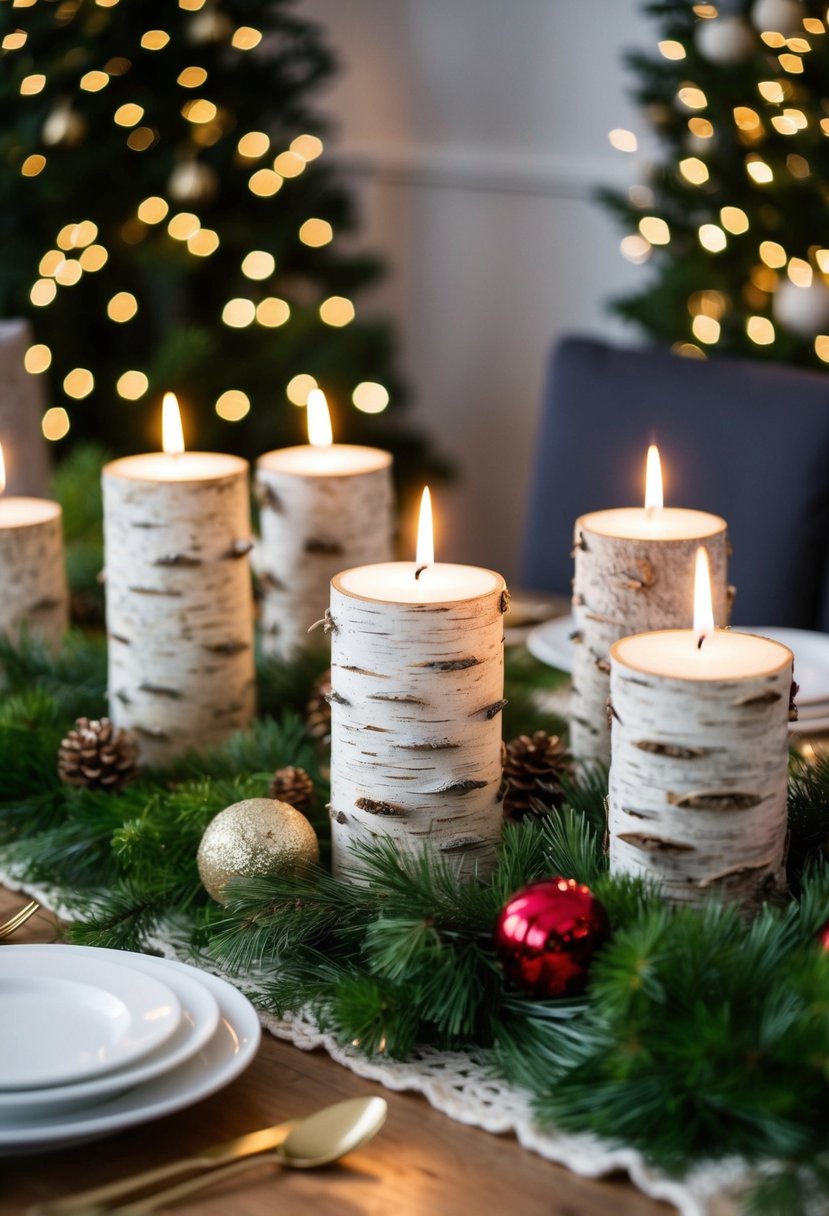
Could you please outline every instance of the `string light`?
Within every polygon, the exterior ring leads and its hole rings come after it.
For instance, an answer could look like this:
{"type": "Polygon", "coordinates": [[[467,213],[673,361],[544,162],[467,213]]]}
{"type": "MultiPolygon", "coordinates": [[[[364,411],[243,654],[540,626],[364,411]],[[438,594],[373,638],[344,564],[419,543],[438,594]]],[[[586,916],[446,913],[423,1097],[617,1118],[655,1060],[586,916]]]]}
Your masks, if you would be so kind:
{"type": "Polygon", "coordinates": [[[20,84],[20,94],[26,96],[35,95],[41,92],[45,86],[46,82],[46,76],[42,74],[31,74],[23,78],[20,84]]]}
{"type": "Polygon", "coordinates": [[[628,234],[620,241],[620,249],[624,257],[629,261],[635,264],[643,264],[651,255],[652,247],[649,241],[639,234],[628,234]]]}
{"type": "Polygon", "coordinates": [[[50,441],[58,441],[66,436],[70,428],[70,418],[64,407],[50,407],[45,413],[41,421],[42,432],[45,438],[50,441]]]}
{"type": "Polygon", "coordinates": [[[815,253],[816,260],[819,268],[823,273],[829,273],[829,249],[818,249],[815,253]]]}
{"type": "Polygon", "coordinates": [[[688,120],[688,127],[691,133],[696,137],[702,139],[707,139],[712,137],[714,133],[714,127],[710,120],[695,115],[688,120]]]}
{"type": "Polygon", "coordinates": [[[314,217],[304,221],[299,230],[299,237],[301,242],[310,247],[321,247],[333,240],[333,228],[328,221],[314,217]]]}
{"type": "Polygon", "coordinates": [[[809,263],[803,259],[795,257],[791,257],[787,267],[787,275],[791,282],[798,287],[807,288],[811,286],[813,281],[813,270],[809,263]]]}
{"type": "Polygon", "coordinates": [[[286,395],[291,403],[298,406],[305,406],[311,390],[319,387],[315,378],[308,373],[299,373],[290,380],[286,387],[286,395]]]}
{"type": "Polygon", "coordinates": [[[788,260],[788,256],[783,246],[776,242],[766,240],[761,243],[759,247],[759,255],[763,263],[767,266],[775,269],[783,267],[788,260]]]}
{"type": "Polygon", "coordinates": [[[305,170],[306,164],[305,160],[294,152],[286,151],[279,154],[275,159],[273,163],[274,170],[284,178],[294,178],[298,176],[305,170]]]}
{"type": "Polygon", "coordinates": [[[786,92],[782,83],[777,81],[763,81],[758,83],[757,87],[762,97],[767,101],[779,104],[785,100],[786,96],[786,92]]]}
{"type": "Polygon", "coordinates": [[[94,387],[94,376],[90,370],[83,368],[75,368],[67,374],[63,381],[63,387],[66,394],[76,399],[83,399],[91,393],[94,387]]]}
{"type": "Polygon", "coordinates": [[[81,77],[80,84],[80,88],[86,91],[93,92],[101,91],[108,84],[110,79],[107,73],[99,70],[94,70],[86,73],[81,77]]]}
{"type": "Polygon", "coordinates": [[[788,154],[786,160],[786,164],[789,171],[792,176],[798,179],[803,179],[810,176],[811,170],[809,162],[803,157],[797,154],[788,154]]]}
{"type": "Polygon", "coordinates": [[[26,371],[32,374],[40,374],[46,371],[50,367],[52,360],[52,353],[49,347],[44,344],[34,344],[27,349],[24,356],[24,366],[26,371]]]}
{"type": "Polygon", "coordinates": [[[773,172],[771,166],[758,157],[749,157],[746,161],[746,169],[748,174],[755,183],[762,185],[771,183],[773,180],[773,172]]]}
{"type": "Polygon", "coordinates": [[[762,345],[768,345],[774,342],[775,338],[775,331],[772,322],[767,318],[755,315],[748,318],[746,324],[746,329],[748,336],[755,344],[762,345]]]}
{"type": "Polygon", "coordinates": [[[83,271],[79,259],[64,259],[60,266],[57,268],[54,274],[55,281],[62,286],[73,286],[81,279],[83,271]]]}
{"type": "Polygon", "coordinates": [[[136,314],[138,310],[138,302],[135,296],[129,292],[123,291],[115,294],[109,301],[107,307],[107,314],[111,320],[121,323],[131,320],[136,314]]]}
{"type": "Polygon", "coordinates": [[[4,36],[0,45],[4,51],[12,51],[20,49],[25,45],[27,38],[27,33],[22,30],[18,29],[9,33],[4,36]]]}
{"type": "Polygon", "coordinates": [[[613,147],[620,151],[631,153],[636,151],[638,147],[638,141],[635,133],[627,129],[619,128],[614,128],[608,134],[609,141],[613,147]]]}
{"type": "Polygon", "coordinates": [[[749,229],[749,218],[746,212],[740,208],[732,206],[726,206],[720,209],[720,218],[723,228],[730,233],[737,235],[744,233],[749,229]]]}
{"type": "Polygon", "coordinates": [[[138,104],[132,103],[125,103],[116,110],[114,116],[114,120],[116,124],[126,127],[131,127],[136,125],[140,121],[144,114],[144,108],[138,104]]]}
{"type": "Polygon", "coordinates": [[[316,136],[308,134],[301,134],[292,140],[290,146],[290,150],[301,157],[307,162],[311,162],[322,154],[324,147],[322,140],[316,136]]]}
{"type": "Polygon", "coordinates": [[[698,346],[692,343],[686,342],[679,342],[672,345],[671,350],[675,353],[681,356],[690,358],[703,359],[707,358],[703,350],[698,346]]]}
{"type": "Polygon", "coordinates": [[[46,165],[46,157],[41,154],[32,154],[25,159],[21,166],[21,175],[27,177],[34,177],[41,173],[46,165]]]}
{"type": "Polygon", "coordinates": [[[241,156],[250,159],[257,159],[266,154],[270,146],[270,138],[266,133],[259,131],[251,131],[241,137],[237,145],[237,150],[241,156]]]}
{"type": "Polygon", "coordinates": [[[145,373],[138,370],[128,370],[119,377],[116,384],[117,393],[123,398],[132,401],[137,400],[145,394],[149,387],[149,380],[145,373]]]}
{"type": "Polygon", "coordinates": [[[684,47],[680,42],[673,40],[663,40],[658,43],[658,48],[660,52],[666,59],[676,61],[686,58],[686,52],[684,47]]]}
{"type": "Polygon", "coordinates": [[[808,17],[803,17],[802,22],[805,30],[810,33],[820,35],[826,32],[824,24],[820,19],[808,17]]]}
{"type": "Polygon", "coordinates": [[[255,250],[247,254],[241,264],[242,273],[251,280],[264,280],[274,273],[276,265],[273,255],[265,251],[255,250]]]}
{"type": "Polygon", "coordinates": [[[771,120],[772,125],[778,133],[785,136],[796,135],[798,129],[793,120],[785,115],[772,116],[771,120]]]}
{"type": "Polygon", "coordinates": [[[41,307],[47,306],[55,299],[57,292],[57,288],[55,282],[50,278],[41,278],[34,283],[30,291],[30,299],[33,305],[41,307]]]}
{"type": "Polygon", "coordinates": [[[374,414],[383,412],[387,407],[390,401],[388,390],[380,383],[368,381],[363,381],[356,386],[352,394],[352,400],[355,407],[363,413],[374,414]]]}
{"type": "Polygon", "coordinates": [[[710,223],[700,225],[698,232],[698,238],[701,244],[708,252],[715,253],[721,252],[726,248],[727,242],[727,238],[725,232],[717,225],[710,223]]]}
{"type": "Polygon", "coordinates": [[[818,335],[815,340],[815,352],[819,359],[825,362],[829,363],[829,335],[818,335]]]}
{"type": "Polygon", "coordinates": [[[776,289],[779,282],[779,277],[776,271],[764,265],[758,265],[753,267],[750,274],[751,282],[755,287],[766,294],[772,294],[776,289]]]}
{"type": "Polygon", "coordinates": [[[667,245],[670,241],[670,228],[664,219],[654,216],[646,216],[641,219],[638,226],[641,234],[651,245],[667,245]]]}
{"type": "Polygon", "coordinates": [[[182,115],[190,122],[196,124],[205,124],[210,122],[217,116],[217,106],[206,98],[197,98],[185,103],[181,110],[182,115]]]}
{"type": "Polygon", "coordinates": [[[739,106],[733,108],[733,115],[735,124],[741,132],[754,132],[763,128],[759,114],[755,110],[750,107],[744,106],[739,106]]]}
{"type": "Polygon", "coordinates": [[[791,74],[801,74],[804,70],[803,60],[799,55],[788,53],[779,54],[778,61],[782,69],[791,74]]]}
{"type": "Polygon", "coordinates": [[[321,303],[319,310],[320,319],[326,324],[333,327],[341,327],[350,323],[355,318],[355,310],[352,301],[344,297],[338,296],[332,296],[321,303]]]}
{"type": "Polygon", "coordinates": [[[160,50],[167,46],[170,41],[170,35],[166,31],[160,30],[149,30],[142,36],[140,44],[143,49],[154,51],[160,50]]]}
{"type": "Polygon", "coordinates": [[[227,301],[222,311],[222,321],[228,326],[235,328],[243,328],[249,325],[254,321],[256,313],[256,306],[252,300],[241,297],[237,297],[227,301]]]}
{"type": "Polygon", "coordinates": [[[220,242],[218,234],[212,229],[203,228],[187,240],[187,246],[190,253],[196,256],[206,257],[215,252],[219,247],[220,242]]]}
{"type": "Polygon", "coordinates": [[[201,226],[199,217],[193,213],[187,212],[179,212],[171,218],[167,226],[167,231],[172,238],[181,241],[186,241],[195,235],[201,226]]]}
{"type": "Polygon", "coordinates": [[[692,85],[683,85],[678,91],[677,97],[681,104],[690,109],[704,109],[707,105],[707,98],[704,92],[696,86],[692,85]]]}
{"type": "Polygon", "coordinates": [[[721,331],[721,327],[719,321],[712,317],[702,314],[700,314],[693,318],[692,327],[692,331],[695,337],[700,341],[706,344],[716,344],[719,340],[721,331]]]}
{"type": "Polygon", "coordinates": [[[96,244],[90,246],[81,253],[79,260],[80,264],[83,270],[87,272],[95,272],[103,268],[108,259],[108,251],[101,245],[96,244]]]}
{"type": "Polygon", "coordinates": [[[188,88],[193,88],[198,87],[206,81],[208,74],[204,68],[196,66],[190,66],[182,70],[177,78],[177,82],[181,87],[188,88]]]}
{"type": "Polygon", "coordinates": [[[708,168],[704,162],[698,158],[694,157],[685,158],[679,162],[679,169],[682,176],[693,185],[700,185],[709,180],[709,172],[708,168]]]}
{"type": "Polygon", "coordinates": [[[688,309],[692,316],[703,315],[719,321],[723,317],[728,305],[728,297],[720,291],[707,289],[693,294],[688,301],[688,309]]]}
{"type": "Polygon", "coordinates": [[[127,145],[131,150],[141,152],[146,151],[156,143],[158,138],[157,132],[152,128],[143,126],[137,128],[131,132],[127,139],[127,145]]]}
{"type": "Polygon", "coordinates": [[[249,180],[249,187],[251,192],[261,197],[269,197],[277,193],[282,187],[283,179],[279,174],[269,169],[260,169],[253,174],[249,180]]]}
{"type": "Polygon", "coordinates": [[[215,412],[222,419],[229,422],[238,422],[249,413],[251,406],[248,396],[240,390],[231,389],[222,393],[215,403],[215,412]]]}
{"type": "Polygon", "coordinates": [[[231,45],[236,49],[246,51],[253,49],[262,41],[262,32],[250,26],[240,26],[234,33],[231,40],[231,45]]]}
{"type": "Polygon", "coordinates": [[[40,261],[38,266],[39,272],[42,276],[53,276],[55,272],[64,260],[64,254],[59,250],[53,249],[44,254],[40,261]]]}
{"type": "Polygon", "coordinates": [[[150,196],[139,204],[137,211],[138,218],[145,224],[157,224],[165,219],[169,211],[169,204],[159,196],[150,196]]]}
{"type": "Polygon", "coordinates": [[[290,308],[286,301],[277,297],[268,297],[259,302],[256,308],[256,321],[264,327],[273,328],[278,327],[286,323],[290,317],[290,308]]]}
{"type": "Polygon", "coordinates": [[[782,33],[774,31],[763,31],[760,35],[762,41],[768,46],[773,49],[777,49],[786,45],[786,39],[782,33]]]}

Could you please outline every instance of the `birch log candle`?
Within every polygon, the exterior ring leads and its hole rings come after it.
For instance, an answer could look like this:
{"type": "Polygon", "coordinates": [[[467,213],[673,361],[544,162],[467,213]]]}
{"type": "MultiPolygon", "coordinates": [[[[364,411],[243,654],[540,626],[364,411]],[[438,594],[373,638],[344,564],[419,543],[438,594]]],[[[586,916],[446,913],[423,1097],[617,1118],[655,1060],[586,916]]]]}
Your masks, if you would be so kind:
{"type": "Polygon", "coordinates": [[[361,864],[351,851],[352,843],[385,836],[405,850],[417,852],[430,848],[443,857],[456,859],[461,878],[487,874],[492,869],[503,820],[499,794],[501,779],[501,711],[503,707],[503,617],[507,604],[506,586],[500,574],[480,568],[434,562],[425,531],[428,497],[424,494],[417,562],[384,563],[345,571],[332,579],[329,627],[332,636],[331,813],[334,873],[360,874],[361,864]]]}
{"type": "Polygon", "coordinates": [[[627,873],[656,880],[670,902],[698,905],[711,894],[749,909],[783,884],[787,815],[788,724],[792,686],[793,655],[783,644],[756,636],[714,630],[704,551],[699,551],[695,629],[663,631],[621,639],[611,647],[612,757],[609,792],[610,869],[613,874],[627,873]]]}
{"type": "Polygon", "coordinates": [[[133,730],[139,741],[142,764],[164,764],[188,749],[203,751],[250,724],[254,711],[253,613],[249,553],[251,547],[247,463],[237,456],[185,451],[175,396],[166,394],[164,404],[164,452],[119,458],[103,469],[104,519],[110,715],[117,726],[133,730]]]}
{"type": "Polygon", "coordinates": [[[575,575],[573,585],[574,652],[571,703],[571,750],[580,761],[610,763],[610,732],[607,716],[611,645],[624,636],[648,631],[688,627],[693,596],[693,560],[696,549],[702,542],[710,554],[716,617],[723,625],[729,622],[730,603],[727,582],[727,539],[725,519],[705,512],[663,507],[661,468],[657,449],[653,445],[648,451],[645,508],[622,508],[591,513],[577,518],[574,536],[575,575]]]}
{"type": "Polygon", "coordinates": [[[68,622],[68,596],[64,563],[61,507],[58,503],[42,498],[4,496],[5,472],[2,448],[0,450],[0,519],[0,632],[15,641],[27,633],[42,642],[53,653],[59,651],[68,622]]]}
{"type": "Polygon", "coordinates": [[[334,443],[325,394],[314,388],[307,401],[309,444],[265,453],[256,463],[255,488],[260,508],[260,539],[254,560],[262,591],[262,645],[267,653],[288,657],[307,643],[308,629],[325,614],[331,578],[346,567],[389,560],[393,556],[394,506],[390,453],[375,448],[334,443]]]}

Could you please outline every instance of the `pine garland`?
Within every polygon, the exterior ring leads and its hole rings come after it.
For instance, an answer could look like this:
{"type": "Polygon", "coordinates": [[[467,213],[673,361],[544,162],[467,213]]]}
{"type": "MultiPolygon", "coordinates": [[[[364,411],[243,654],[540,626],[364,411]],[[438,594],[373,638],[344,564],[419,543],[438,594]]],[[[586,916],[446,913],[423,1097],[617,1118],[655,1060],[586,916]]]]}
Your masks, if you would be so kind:
{"type": "MultiPolygon", "coordinates": [[[[804,1209],[809,1194],[829,1201],[829,1161],[822,1134],[829,1114],[829,962],[816,937],[829,918],[829,761],[793,762],[790,793],[789,901],[745,924],[733,910],[712,903],[702,911],[667,908],[647,885],[609,876],[604,849],[604,775],[599,771],[567,788],[565,807],[505,829],[498,866],[488,884],[459,885],[446,860],[403,857],[386,841],[361,846],[360,860],[372,880],[357,887],[326,872],[327,817],[321,809],[313,820],[324,850],[321,865],[297,876],[233,880],[225,907],[210,904],[199,882],[194,856],[203,830],[217,811],[242,798],[265,796],[274,768],[295,763],[310,772],[322,809],[327,795],[323,759],[298,714],[325,659],[312,655],[290,666],[260,663],[261,702],[267,711],[252,728],[207,757],[187,756],[166,772],[146,772],[118,793],[69,788],[58,780],[55,757],[61,736],[76,714],[104,712],[105,654],[101,641],[75,636],[57,661],[30,644],[15,650],[0,643],[8,694],[0,705],[0,860],[30,882],[55,884],[78,919],[69,936],[84,943],[137,950],[173,919],[190,933],[193,946],[240,979],[266,976],[262,1005],[275,1014],[308,1009],[323,1027],[365,1051],[403,1059],[418,1045],[486,1050],[496,1073],[531,1090],[540,1120],[634,1146],[665,1169],[678,1172],[703,1159],[738,1153],[755,1162],[774,1163],[751,1200],[758,1210],[791,1214],[804,1209]],[[607,910],[613,935],[594,963],[589,991],[577,1000],[535,1000],[508,987],[492,946],[493,925],[508,896],[531,879],[560,873],[589,884],[607,910]]],[[[532,729],[532,691],[542,683],[525,655],[509,658],[507,694],[520,706],[520,728],[532,729]]]]}

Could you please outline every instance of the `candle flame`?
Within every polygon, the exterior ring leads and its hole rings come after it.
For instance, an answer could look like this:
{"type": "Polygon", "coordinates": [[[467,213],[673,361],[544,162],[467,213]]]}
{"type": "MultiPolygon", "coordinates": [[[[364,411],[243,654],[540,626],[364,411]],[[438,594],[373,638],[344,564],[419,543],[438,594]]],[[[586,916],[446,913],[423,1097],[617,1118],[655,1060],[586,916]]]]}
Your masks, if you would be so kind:
{"type": "Polygon", "coordinates": [[[0,494],[2,494],[6,487],[6,476],[4,455],[3,453],[2,444],[0,444],[0,494]]]}
{"type": "Polygon", "coordinates": [[[427,485],[423,491],[420,507],[416,554],[416,565],[419,570],[434,563],[434,546],[432,512],[430,491],[427,485]]]}
{"type": "Polygon", "coordinates": [[[324,393],[319,388],[310,390],[307,401],[307,421],[309,442],[314,447],[327,447],[333,444],[333,435],[329,407],[324,393]]]}
{"type": "Polygon", "coordinates": [[[662,509],[664,504],[663,495],[663,483],[660,457],[658,447],[652,443],[647,450],[646,471],[645,510],[651,510],[662,509]]]}
{"type": "Polygon", "coordinates": [[[714,632],[714,620],[709,559],[707,551],[702,547],[698,547],[696,554],[694,595],[694,611],[693,626],[697,648],[701,647],[705,638],[714,632]]]}
{"type": "Polygon", "coordinates": [[[179,455],[185,451],[181,415],[178,402],[174,393],[168,392],[164,394],[162,414],[162,444],[164,453],[179,455]]]}

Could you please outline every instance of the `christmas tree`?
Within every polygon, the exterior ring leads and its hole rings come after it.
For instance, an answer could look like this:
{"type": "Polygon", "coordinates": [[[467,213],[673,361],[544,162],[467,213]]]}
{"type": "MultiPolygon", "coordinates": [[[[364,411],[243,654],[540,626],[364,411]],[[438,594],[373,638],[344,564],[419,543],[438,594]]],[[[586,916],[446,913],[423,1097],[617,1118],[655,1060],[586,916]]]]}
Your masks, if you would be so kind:
{"type": "Polygon", "coordinates": [[[355,223],[351,200],[322,161],[324,127],[308,99],[333,70],[334,59],[318,28],[294,14],[290,0],[170,0],[162,6],[135,0],[12,0],[0,13],[3,61],[0,96],[4,120],[0,141],[0,315],[28,315],[36,332],[26,367],[49,377],[51,407],[43,421],[47,438],[94,437],[116,452],[158,446],[160,394],[174,389],[182,401],[189,446],[230,448],[251,455],[305,438],[301,406],[316,383],[326,391],[334,413],[336,438],[387,443],[408,464],[421,462],[426,448],[416,435],[374,416],[401,402],[401,387],[393,366],[393,340],[386,323],[357,319],[354,298],[381,270],[376,259],[341,247],[355,223]]]}
{"type": "MultiPolygon", "coordinates": [[[[625,192],[606,190],[599,195],[627,227],[621,250],[633,262],[650,262],[650,275],[640,291],[613,301],[614,312],[637,323],[650,337],[696,357],[717,351],[744,354],[809,365],[829,363],[829,43],[825,6],[791,0],[756,0],[751,4],[692,4],[684,0],[663,0],[645,6],[660,24],[658,55],[632,54],[627,59],[638,80],[636,96],[656,130],[661,150],[659,162],[650,168],[648,181],[625,192]]],[[[636,152],[636,133],[618,128],[610,133],[611,142],[623,151],[636,152]]]]}

